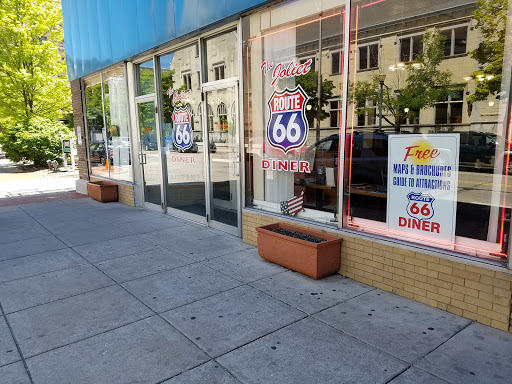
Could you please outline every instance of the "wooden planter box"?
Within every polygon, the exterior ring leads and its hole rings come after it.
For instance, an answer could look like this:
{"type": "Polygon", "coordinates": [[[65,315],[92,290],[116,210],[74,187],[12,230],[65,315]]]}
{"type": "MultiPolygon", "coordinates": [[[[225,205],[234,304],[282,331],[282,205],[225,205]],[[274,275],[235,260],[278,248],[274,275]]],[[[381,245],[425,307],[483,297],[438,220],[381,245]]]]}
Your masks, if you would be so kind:
{"type": "Polygon", "coordinates": [[[332,235],[284,223],[277,223],[256,228],[258,235],[258,247],[259,255],[266,260],[278,264],[287,268],[304,274],[314,279],[319,279],[337,272],[340,266],[341,250],[341,245],[342,239],[332,235]],[[328,241],[320,243],[314,243],[269,231],[276,228],[282,228],[313,235],[328,241]]]}
{"type": "Polygon", "coordinates": [[[117,201],[117,185],[115,184],[101,181],[88,182],[88,195],[92,198],[103,203],[108,202],[117,201]]]}

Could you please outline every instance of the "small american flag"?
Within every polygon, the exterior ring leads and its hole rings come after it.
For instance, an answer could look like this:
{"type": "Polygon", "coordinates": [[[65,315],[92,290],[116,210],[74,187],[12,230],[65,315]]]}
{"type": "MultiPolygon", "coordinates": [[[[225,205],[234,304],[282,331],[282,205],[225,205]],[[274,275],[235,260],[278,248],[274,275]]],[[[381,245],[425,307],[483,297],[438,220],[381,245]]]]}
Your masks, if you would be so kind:
{"type": "Polygon", "coordinates": [[[283,214],[290,215],[295,215],[302,210],[303,210],[304,195],[304,191],[299,195],[301,196],[295,196],[292,198],[286,201],[284,201],[280,203],[281,211],[283,214]]]}

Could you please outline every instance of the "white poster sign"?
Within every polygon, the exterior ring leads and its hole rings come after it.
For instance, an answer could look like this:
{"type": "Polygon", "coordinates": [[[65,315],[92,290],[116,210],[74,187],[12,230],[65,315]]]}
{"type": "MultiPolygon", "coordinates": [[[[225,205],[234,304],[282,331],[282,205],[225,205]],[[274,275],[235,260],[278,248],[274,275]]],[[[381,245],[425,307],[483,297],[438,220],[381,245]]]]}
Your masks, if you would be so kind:
{"type": "Polygon", "coordinates": [[[82,133],[80,125],[79,127],[78,125],[76,129],[77,141],[79,145],[82,145],[82,133]]]}
{"type": "Polygon", "coordinates": [[[457,200],[458,168],[460,135],[456,133],[444,133],[442,134],[408,134],[390,135],[388,145],[388,190],[387,213],[387,228],[395,234],[426,242],[432,241],[438,246],[444,244],[450,248],[450,244],[454,244],[457,200]]]}

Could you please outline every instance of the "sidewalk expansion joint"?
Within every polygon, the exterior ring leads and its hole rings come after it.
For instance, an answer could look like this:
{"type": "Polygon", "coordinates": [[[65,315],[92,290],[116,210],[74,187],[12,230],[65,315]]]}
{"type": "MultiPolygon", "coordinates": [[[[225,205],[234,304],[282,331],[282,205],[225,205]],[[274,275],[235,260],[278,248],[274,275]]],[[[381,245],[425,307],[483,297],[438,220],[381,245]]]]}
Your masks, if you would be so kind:
{"type": "Polygon", "coordinates": [[[34,382],[31,374],[29,370],[24,356],[22,352],[18,342],[13,332],[9,319],[8,319],[1,303],[0,304],[0,313],[4,318],[10,332],[11,336],[13,339],[22,362],[24,366],[24,368],[29,378],[31,384],[34,384],[34,382]]]}
{"type": "Polygon", "coordinates": [[[118,284],[114,282],[113,283],[108,285],[93,289],[85,291],[75,294],[60,298],[48,301],[31,306],[14,311],[10,312],[7,312],[6,315],[9,315],[42,306],[56,302],[79,296],[84,294],[93,292],[106,288],[112,287],[118,284]]]}
{"type": "Polygon", "coordinates": [[[42,352],[37,353],[33,355],[28,356],[27,359],[31,359],[38,356],[49,353],[56,350],[87,340],[94,338],[127,326],[155,317],[155,314],[151,314],[151,315],[132,321],[126,323],[109,329],[103,331],[99,333],[95,334],[67,343],[58,346],[42,352]]]}

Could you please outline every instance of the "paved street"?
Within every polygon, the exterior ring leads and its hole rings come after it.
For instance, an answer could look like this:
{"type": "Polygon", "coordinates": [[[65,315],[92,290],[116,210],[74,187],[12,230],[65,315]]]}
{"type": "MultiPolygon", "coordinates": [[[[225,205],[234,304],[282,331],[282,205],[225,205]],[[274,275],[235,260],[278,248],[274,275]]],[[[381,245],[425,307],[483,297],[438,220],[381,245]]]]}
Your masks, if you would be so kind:
{"type": "Polygon", "coordinates": [[[231,236],[178,219],[116,203],[103,204],[85,198],[79,199],[0,207],[0,384],[15,384],[216,383],[348,383],[439,384],[443,383],[492,384],[509,383],[512,376],[512,335],[336,275],[316,281],[262,260],[254,248],[231,236]]]}

